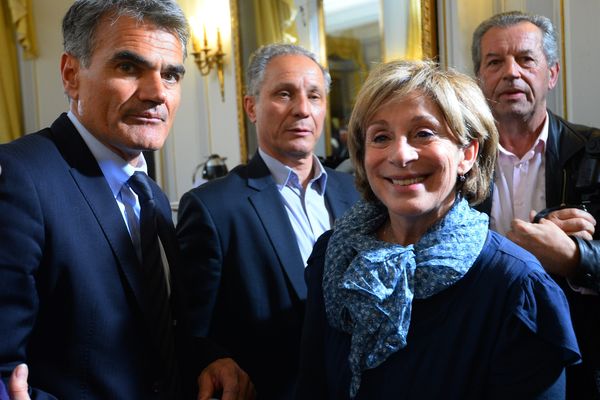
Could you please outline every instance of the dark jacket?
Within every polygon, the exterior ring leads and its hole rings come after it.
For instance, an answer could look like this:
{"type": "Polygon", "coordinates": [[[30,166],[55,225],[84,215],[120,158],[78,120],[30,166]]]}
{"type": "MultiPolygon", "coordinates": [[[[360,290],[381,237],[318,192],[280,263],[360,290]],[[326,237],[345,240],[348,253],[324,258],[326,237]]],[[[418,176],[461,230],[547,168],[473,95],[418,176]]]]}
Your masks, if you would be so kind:
{"type": "MultiPolygon", "coordinates": [[[[548,111],[549,119],[548,140],[545,153],[546,161],[546,207],[552,207],[562,205],[585,205],[588,211],[600,222],[600,184],[597,174],[591,183],[583,185],[580,176],[580,170],[583,177],[600,173],[600,159],[595,160],[586,155],[586,146],[592,151],[595,146],[600,152],[600,130],[585,126],[570,123],[548,111]],[[589,168],[597,161],[597,171],[589,168]],[[578,178],[580,183],[583,187],[578,188],[578,178]]],[[[567,377],[568,399],[600,399],[600,296],[583,295],[571,289],[568,283],[563,279],[555,277],[567,296],[571,310],[571,315],[584,363],[570,368],[567,377]]],[[[576,283],[600,292],[600,231],[597,227],[592,241],[574,238],[579,247],[581,276],[576,283]]],[[[491,193],[487,200],[477,208],[490,214],[492,199],[491,193]]]]}
{"type": "MultiPolygon", "coordinates": [[[[183,277],[189,293],[188,312],[196,336],[206,335],[230,351],[255,384],[260,399],[282,400],[290,398],[297,371],[300,340],[306,295],[303,263],[294,232],[275,182],[261,157],[257,153],[249,164],[236,167],[227,176],[207,183],[185,194],[180,201],[177,230],[182,252],[183,277]]],[[[327,169],[326,204],[332,218],[339,218],[358,198],[352,176],[327,169]]]]}
{"type": "MultiPolygon", "coordinates": [[[[144,299],[142,270],[126,226],[112,192],[94,157],[67,116],[63,114],[48,128],[0,147],[0,373],[6,380],[16,365],[23,362],[29,364],[29,383],[35,399],[143,399],[174,398],[161,390],[162,365],[158,358],[158,350],[149,342],[148,327],[143,317],[148,304],[144,299]]],[[[171,298],[175,304],[179,297],[175,272],[177,245],[173,224],[163,244],[172,271],[171,298]]],[[[166,221],[172,221],[168,199],[156,184],[151,183],[158,209],[158,217],[166,221]]],[[[206,363],[219,356],[200,351],[196,353],[186,346],[185,353],[208,356],[206,363]]]]}

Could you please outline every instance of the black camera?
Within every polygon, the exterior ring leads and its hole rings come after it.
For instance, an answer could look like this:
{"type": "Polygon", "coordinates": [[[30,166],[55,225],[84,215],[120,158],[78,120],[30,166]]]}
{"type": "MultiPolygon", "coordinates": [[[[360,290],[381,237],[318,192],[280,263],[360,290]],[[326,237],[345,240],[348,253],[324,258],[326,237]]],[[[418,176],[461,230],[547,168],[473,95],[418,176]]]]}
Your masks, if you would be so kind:
{"type": "Polygon", "coordinates": [[[202,171],[202,178],[206,180],[211,180],[225,175],[228,173],[228,169],[225,163],[226,157],[221,157],[217,154],[212,154],[204,164],[202,171]]]}
{"type": "Polygon", "coordinates": [[[228,169],[225,163],[226,157],[221,157],[217,154],[212,154],[207,158],[206,162],[199,164],[196,168],[192,176],[192,180],[194,187],[198,186],[208,181],[227,175],[228,169]],[[197,177],[197,175],[201,168],[201,177],[197,177]]]}

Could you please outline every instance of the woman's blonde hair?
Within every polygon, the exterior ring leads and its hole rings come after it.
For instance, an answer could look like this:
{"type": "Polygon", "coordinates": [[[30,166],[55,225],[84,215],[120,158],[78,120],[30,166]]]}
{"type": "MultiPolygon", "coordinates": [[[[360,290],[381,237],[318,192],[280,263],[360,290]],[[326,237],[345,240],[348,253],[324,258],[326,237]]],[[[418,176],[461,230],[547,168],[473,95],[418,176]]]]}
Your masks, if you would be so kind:
{"type": "Polygon", "coordinates": [[[453,70],[443,70],[432,61],[392,61],[378,66],[370,73],[359,93],[349,123],[348,148],[355,168],[356,186],[366,200],[375,202],[376,198],[368,182],[364,165],[366,128],[374,115],[383,105],[410,95],[421,94],[430,98],[440,109],[458,145],[466,146],[475,139],[479,144],[479,150],[476,161],[471,170],[465,175],[466,181],[457,183],[457,188],[471,205],[480,203],[488,196],[497,152],[498,134],[492,114],[482,92],[474,80],[466,75],[453,70]]]}

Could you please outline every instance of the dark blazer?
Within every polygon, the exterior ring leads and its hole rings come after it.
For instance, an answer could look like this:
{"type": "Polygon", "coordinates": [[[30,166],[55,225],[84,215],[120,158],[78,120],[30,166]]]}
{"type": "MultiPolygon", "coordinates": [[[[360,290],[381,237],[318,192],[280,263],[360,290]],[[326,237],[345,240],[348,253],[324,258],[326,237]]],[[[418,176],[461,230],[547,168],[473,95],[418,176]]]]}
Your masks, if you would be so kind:
{"type": "MultiPolygon", "coordinates": [[[[150,399],[162,396],[160,380],[162,373],[155,349],[151,347],[144,317],[146,309],[142,291],[142,271],[124,221],[107,182],[93,156],[68,118],[64,113],[48,128],[0,147],[0,373],[7,378],[18,363],[28,362],[30,373],[29,382],[38,398],[81,399],[150,399]]],[[[153,188],[163,220],[171,221],[169,202],[164,194],[154,183],[153,188]]],[[[171,268],[176,264],[177,244],[173,228],[170,237],[162,238],[171,268]]],[[[173,300],[177,299],[177,281],[172,276],[173,300]]]]}
{"type": "MultiPolygon", "coordinates": [[[[207,335],[231,352],[242,368],[248,372],[256,387],[260,399],[273,399],[282,400],[291,397],[297,371],[299,346],[306,294],[303,263],[293,230],[274,180],[261,157],[257,153],[248,165],[238,166],[225,177],[205,184],[185,194],[180,201],[177,230],[182,254],[181,272],[189,294],[187,311],[196,335],[207,335]]],[[[327,169],[326,204],[333,218],[339,218],[358,198],[352,176],[327,169]]]]}
{"type": "MultiPolygon", "coordinates": [[[[583,164],[586,147],[592,145],[592,140],[595,136],[595,144],[599,143],[600,133],[597,129],[568,122],[548,111],[549,121],[548,141],[546,147],[546,207],[558,206],[562,204],[579,205],[586,201],[588,211],[600,222],[600,202],[597,197],[600,192],[600,184],[596,181],[596,192],[588,193],[577,188],[580,170],[590,168],[583,164]]],[[[554,277],[564,291],[569,302],[571,317],[582,355],[582,363],[567,368],[567,399],[600,399],[600,316],[600,297],[580,294],[572,289],[564,278],[554,277]]],[[[600,291],[600,231],[597,227],[592,241],[575,238],[580,247],[580,266],[584,274],[579,285],[600,291]]],[[[492,194],[477,209],[490,214],[492,205],[492,194]]]]}

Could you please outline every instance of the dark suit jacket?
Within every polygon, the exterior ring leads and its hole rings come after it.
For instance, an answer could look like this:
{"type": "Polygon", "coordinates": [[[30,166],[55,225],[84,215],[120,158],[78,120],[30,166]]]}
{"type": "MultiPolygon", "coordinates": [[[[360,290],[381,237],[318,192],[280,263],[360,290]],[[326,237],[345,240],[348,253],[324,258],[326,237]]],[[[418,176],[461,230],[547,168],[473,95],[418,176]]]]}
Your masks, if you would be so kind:
{"type": "MultiPolygon", "coordinates": [[[[141,268],[125,224],[111,191],[95,159],[64,113],[49,128],[0,147],[0,374],[6,377],[19,362],[28,362],[30,371],[29,382],[39,398],[80,399],[145,399],[156,398],[162,373],[155,350],[151,347],[144,317],[146,310],[142,285],[141,268]]],[[[160,208],[160,217],[170,222],[170,206],[164,193],[154,183],[153,190],[160,208]]],[[[177,243],[173,228],[170,236],[162,240],[172,268],[176,264],[177,243]]],[[[173,300],[177,299],[177,281],[173,279],[173,300]]]]}
{"type": "MultiPolygon", "coordinates": [[[[196,335],[207,335],[228,350],[249,374],[255,385],[260,399],[273,399],[282,400],[291,397],[298,364],[298,355],[306,291],[303,263],[294,233],[275,183],[262,158],[257,153],[248,165],[238,166],[225,177],[208,183],[185,194],[180,203],[177,231],[182,253],[182,275],[189,295],[187,311],[196,335]]],[[[326,203],[331,215],[336,219],[358,199],[352,176],[327,169],[326,203]]]]}

